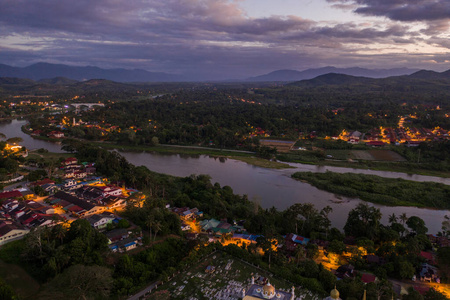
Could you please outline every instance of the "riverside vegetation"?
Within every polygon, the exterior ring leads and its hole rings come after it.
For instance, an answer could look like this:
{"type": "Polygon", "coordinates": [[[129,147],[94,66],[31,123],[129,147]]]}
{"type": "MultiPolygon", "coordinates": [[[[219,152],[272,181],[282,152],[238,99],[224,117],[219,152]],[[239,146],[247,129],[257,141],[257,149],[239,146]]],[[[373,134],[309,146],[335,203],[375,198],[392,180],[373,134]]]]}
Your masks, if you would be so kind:
{"type": "Polygon", "coordinates": [[[450,204],[447,199],[450,199],[450,186],[444,184],[431,182],[418,182],[401,179],[384,178],[379,176],[371,175],[347,173],[337,173],[328,171],[324,173],[300,172],[293,173],[292,177],[299,180],[303,180],[322,190],[349,197],[357,197],[365,201],[390,206],[407,206],[424,207],[440,209],[450,209],[450,204]]]}

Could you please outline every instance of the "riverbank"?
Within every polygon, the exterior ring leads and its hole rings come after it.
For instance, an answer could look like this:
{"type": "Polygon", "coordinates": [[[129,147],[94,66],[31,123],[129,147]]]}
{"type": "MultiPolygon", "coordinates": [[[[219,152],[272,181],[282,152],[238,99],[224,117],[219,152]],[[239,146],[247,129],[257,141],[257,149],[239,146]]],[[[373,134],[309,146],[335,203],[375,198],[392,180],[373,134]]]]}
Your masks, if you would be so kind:
{"type": "Polygon", "coordinates": [[[322,166],[332,166],[339,167],[360,169],[380,171],[394,172],[410,174],[410,175],[414,174],[426,176],[430,176],[446,178],[450,178],[450,172],[434,170],[423,169],[418,167],[413,167],[407,163],[380,162],[365,162],[361,161],[355,162],[341,161],[331,160],[327,160],[316,164],[322,166]]]}
{"type": "Polygon", "coordinates": [[[151,153],[151,152],[164,154],[197,155],[206,155],[217,158],[222,158],[233,159],[241,161],[254,166],[273,169],[283,169],[294,168],[286,163],[274,161],[256,157],[252,152],[244,151],[222,149],[199,147],[180,146],[174,147],[166,145],[152,146],[119,145],[105,142],[93,142],[91,144],[110,149],[116,149],[120,151],[135,152],[144,152],[151,153]]]}
{"type": "MultiPolygon", "coordinates": [[[[120,151],[137,152],[150,152],[164,154],[207,155],[218,158],[223,157],[242,161],[255,166],[273,169],[283,169],[292,168],[289,164],[289,162],[313,165],[338,167],[380,171],[396,172],[400,173],[439,177],[444,178],[450,178],[450,172],[423,168],[424,164],[411,163],[407,162],[379,161],[375,161],[353,160],[354,161],[331,159],[325,159],[318,156],[315,152],[305,151],[300,153],[284,154],[277,155],[278,161],[272,161],[260,158],[254,156],[254,152],[228,149],[222,149],[196,146],[166,145],[151,146],[118,144],[107,142],[97,142],[85,141],[92,144],[111,149],[116,149],[120,151]]],[[[59,143],[62,140],[38,136],[31,136],[25,125],[20,129],[32,138],[46,141],[59,143]]]]}
{"type": "Polygon", "coordinates": [[[441,209],[450,209],[450,203],[448,203],[448,196],[450,193],[450,186],[444,184],[431,182],[419,182],[400,179],[385,178],[373,175],[344,173],[327,172],[323,173],[303,172],[297,172],[292,175],[293,178],[310,184],[319,189],[324,190],[339,195],[355,198],[360,198],[361,200],[383,205],[388,206],[406,206],[422,208],[441,209]]]}

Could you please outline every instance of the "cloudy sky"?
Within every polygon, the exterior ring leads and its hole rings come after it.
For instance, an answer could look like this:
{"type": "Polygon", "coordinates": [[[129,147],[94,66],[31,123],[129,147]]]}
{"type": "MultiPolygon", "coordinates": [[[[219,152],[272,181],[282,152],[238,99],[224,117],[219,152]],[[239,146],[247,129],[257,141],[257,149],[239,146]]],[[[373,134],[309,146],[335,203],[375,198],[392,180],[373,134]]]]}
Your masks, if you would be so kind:
{"type": "Polygon", "coordinates": [[[293,69],[300,70],[325,66],[383,68],[400,67],[421,68],[441,71],[450,69],[450,0],[125,0],[0,0],[0,63],[17,66],[26,66],[36,62],[60,63],[80,66],[91,65],[106,68],[135,68],[213,78],[238,78],[262,74],[279,69],[293,69]]]}

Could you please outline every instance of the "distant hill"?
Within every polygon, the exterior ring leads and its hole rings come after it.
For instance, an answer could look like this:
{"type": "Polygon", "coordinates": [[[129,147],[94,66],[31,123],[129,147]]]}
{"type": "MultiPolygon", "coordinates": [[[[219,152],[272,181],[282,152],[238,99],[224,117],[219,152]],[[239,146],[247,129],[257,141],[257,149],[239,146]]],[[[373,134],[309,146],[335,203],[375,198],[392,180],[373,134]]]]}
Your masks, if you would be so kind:
{"type": "Polygon", "coordinates": [[[329,66],[327,67],[312,69],[308,69],[303,71],[289,70],[279,70],[264,75],[248,78],[247,81],[297,81],[311,79],[321,75],[332,73],[373,78],[382,78],[394,76],[408,75],[418,71],[417,69],[400,68],[388,69],[368,69],[356,67],[350,68],[338,68],[329,66]]]}
{"type": "Polygon", "coordinates": [[[63,77],[72,80],[83,81],[93,79],[102,79],[120,82],[166,82],[183,81],[186,79],[181,76],[160,72],[150,72],[139,69],[128,70],[130,69],[104,69],[90,66],[82,67],[71,66],[60,64],[37,63],[23,68],[17,67],[12,67],[4,64],[0,64],[0,77],[9,77],[24,78],[36,80],[41,80],[51,78],[63,77]]]}
{"type": "Polygon", "coordinates": [[[38,80],[38,83],[43,84],[62,85],[70,85],[78,83],[80,81],[70,79],[63,77],[56,77],[54,78],[50,78],[38,80]]]}
{"type": "Polygon", "coordinates": [[[440,73],[438,72],[433,71],[421,70],[410,75],[409,77],[411,78],[424,79],[428,80],[445,79],[450,79],[450,70],[445,71],[440,73]]]}
{"type": "Polygon", "coordinates": [[[332,73],[321,75],[312,79],[307,80],[303,80],[292,84],[297,86],[306,87],[310,86],[313,87],[325,85],[356,85],[354,84],[369,85],[374,83],[378,80],[376,79],[364,77],[360,77],[342,74],[332,73]]]}

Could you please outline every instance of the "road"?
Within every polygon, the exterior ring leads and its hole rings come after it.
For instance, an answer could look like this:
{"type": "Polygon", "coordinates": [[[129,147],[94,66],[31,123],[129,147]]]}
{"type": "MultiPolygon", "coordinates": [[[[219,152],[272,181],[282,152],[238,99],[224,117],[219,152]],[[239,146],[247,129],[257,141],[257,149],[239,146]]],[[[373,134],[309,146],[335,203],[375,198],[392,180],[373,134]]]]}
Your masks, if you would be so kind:
{"type": "Polygon", "coordinates": [[[142,297],[143,297],[148,293],[150,292],[161,282],[157,281],[152,283],[151,284],[138,293],[129,297],[127,300],[139,300],[141,296],[142,297]]]}

